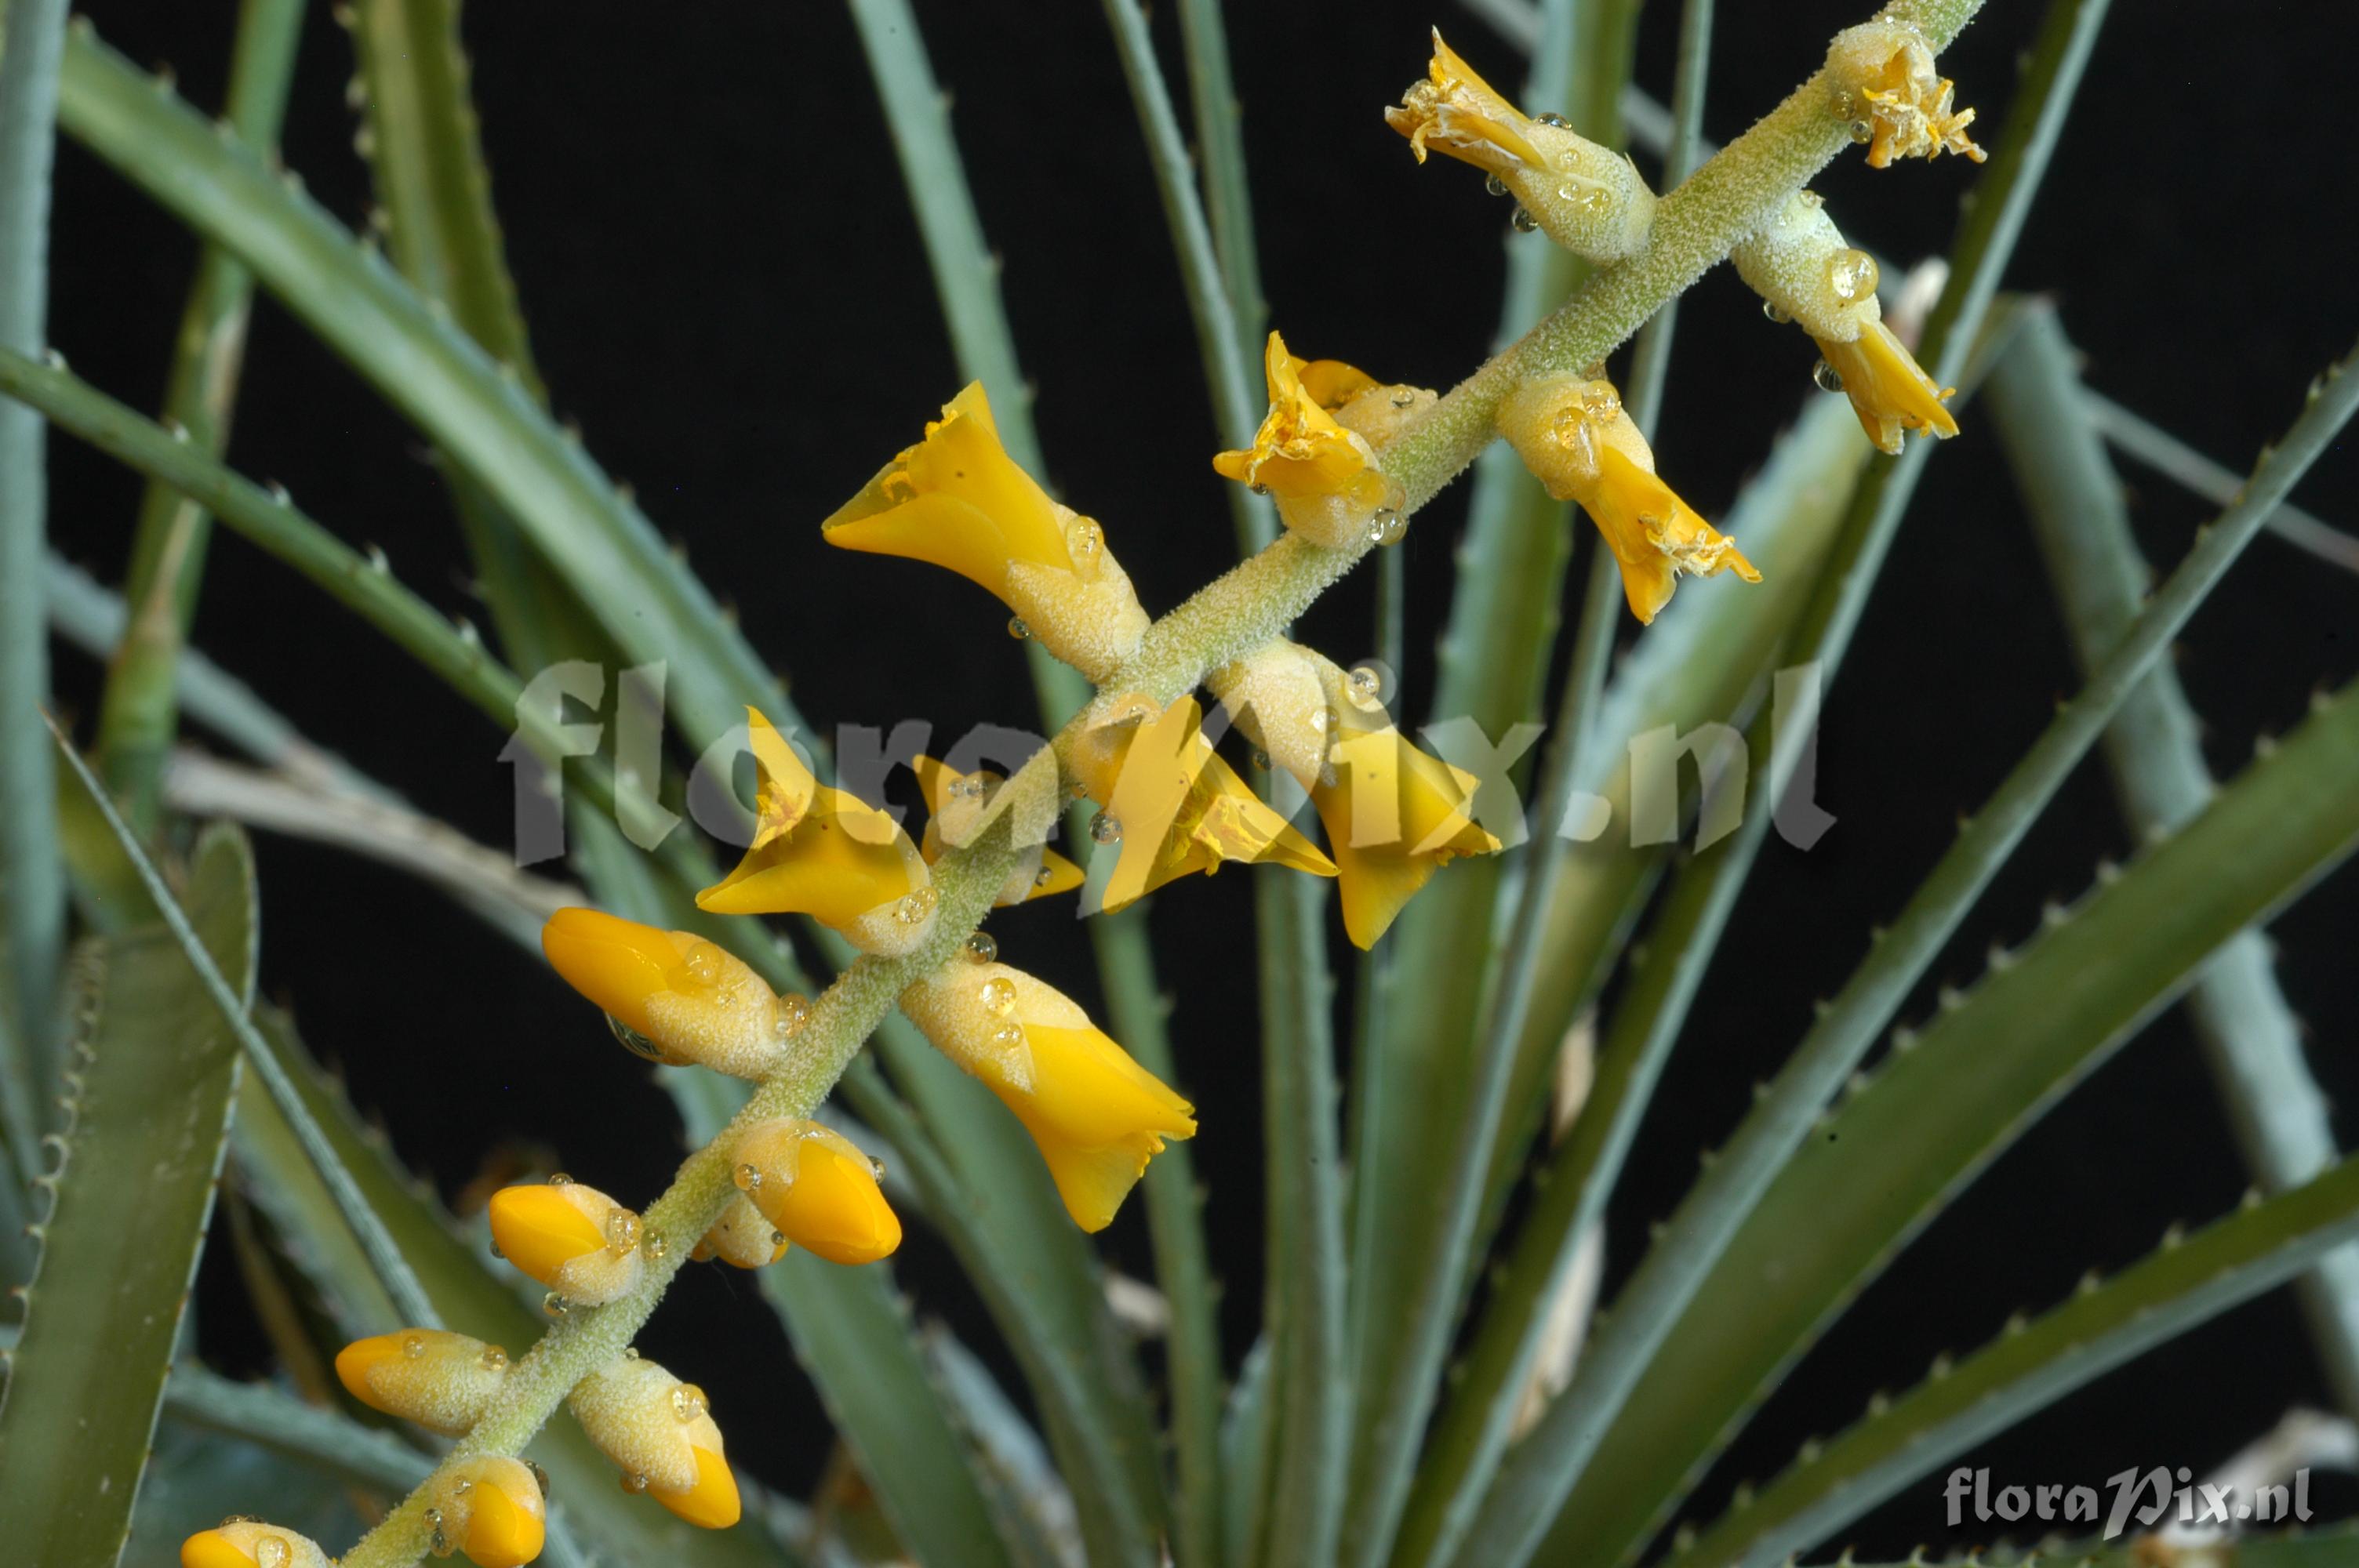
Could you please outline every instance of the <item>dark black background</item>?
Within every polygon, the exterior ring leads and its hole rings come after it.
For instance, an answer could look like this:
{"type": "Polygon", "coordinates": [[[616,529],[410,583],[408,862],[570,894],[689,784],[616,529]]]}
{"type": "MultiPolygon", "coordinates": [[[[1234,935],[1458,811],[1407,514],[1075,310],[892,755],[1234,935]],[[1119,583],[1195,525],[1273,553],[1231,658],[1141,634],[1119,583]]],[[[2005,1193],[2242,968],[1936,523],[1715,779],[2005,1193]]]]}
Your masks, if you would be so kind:
{"type": "MultiPolygon", "coordinates": [[[[921,253],[849,21],[829,4],[561,6],[506,0],[471,6],[466,27],[509,254],[554,402],[726,598],[816,722],[1027,722],[1031,695],[1001,611],[945,573],[824,551],[815,527],[958,386],[921,253]]],[[[2298,411],[2302,386],[2359,325],[2343,225],[2353,194],[2345,99],[2307,84],[2332,72],[2343,5],[2118,5],[2008,281],[2057,296],[2095,384],[2238,469],[2298,411]]],[[[1615,1274],[1826,994],[2074,682],[2050,596],[1984,421],[1972,409],[1925,482],[1826,713],[1820,792],[1841,825],[1808,856],[1772,843],[1746,895],[1625,1181],[1614,1216],[1615,1274]]],[[[919,6],[995,245],[1056,486],[1103,522],[1151,610],[1170,606],[1232,557],[1195,350],[1132,113],[1095,5],[924,3],[919,6]]],[[[413,881],[329,851],[264,838],[265,984],[448,1193],[502,1140],[535,1141],[627,1201],[657,1191],[679,1152],[669,1105],[551,976],[413,881]]],[[[1272,319],[1299,348],[1442,387],[1474,366],[1493,335],[1506,211],[1460,165],[1415,166],[1376,114],[1421,68],[1430,20],[1501,84],[1521,79],[1515,51],[1465,11],[1387,4],[1230,5],[1272,319]]],[[[2190,1041],[2175,1015],[2158,1023],[2029,1136],[1884,1278],[1801,1368],[1706,1490],[1779,1467],[1799,1437],[1847,1422],[1873,1389],[1913,1382],[1930,1357],[2145,1251],[2169,1221],[2222,1212],[2245,1184],[2190,1041]]],[[[196,640],[320,740],[481,838],[508,841],[502,736],[286,571],[228,537],[215,546],[196,640]]],[[[232,458],[353,541],[383,545],[402,579],[457,613],[471,611],[451,510],[417,438],[287,315],[259,308],[232,458]]],[[[2095,1483],[2128,1464],[2207,1466],[2322,1386],[2283,1292],[2120,1371],[1984,1451],[2003,1479],[2095,1483]]],[[[1185,1088],[1195,1099],[1232,1356],[1249,1340],[1259,1298],[1259,1129],[1245,877],[1174,889],[1154,915],[1185,1088]]],[[[2264,537],[2190,630],[2178,662],[2223,775],[2354,670],[2358,583],[2264,537]]],[[[183,233],[78,149],[60,156],[54,339],[84,376],[138,405],[154,403],[194,251],[183,233]]],[[[1810,390],[1808,348],[1722,270],[1690,295],[1656,449],[1685,495],[1716,515],[1810,390]]],[[[746,1281],[699,1269],[647,1332],[647,1349],[712,1388],[736,1456],[776,1483],[805,1487],[823,1453],[823,1422],[781,1346],[754,1386],[723,1376],[709,1336],[777,1336],[746,1281]]],[[[2095,767],[2076,776],[1926,983],[1963,982],[2126,843],[2095,767]]],[[[1723,5],[1706,130],[1723,140],[1808,72],[1856,0],[1723,5]]],[[[2279,922],[2285,977],[2330,1094],[2359,1085],[2349,971],[2359,885],[2343,878],[2279,922]]],[[[1874,175],[1851,157],[1817,183],[1856,237],[1901,260],[1945,250],[1971,168],[1954,159],[1874,175]]],[[[310,19],[286,139],[287,162],[347,222],[367,208],[343,93],[351,50],[321,5],[310,19]]],[[[216,106],[234,5],[95,0],[101,35],[216,106]]],[[[117,580],[138,487],[99,458],[57,444],[57,531],[70,555],[117,580]]],[[[1995,0],[1942,66],[1995,131],[2040,6],[1995,0]]],[[[1409,709],[1423,709],[1462,502],[1447,495],[1412,530],[1409,709]]],[[[1055,908],[999,922],[1009,954],[1089,998],[1087,946],[1055,908]]],[[[2207,508],[2130,468],[2136,526],[2154,559],[2176,560],[2207,508]]],[[[988,1334],[939,1247],[913,1235],[901,1271],[925,1307],[988,1334]]],[[[1942,1538],[1937,1480],[1912,1487],[1856,1532],[1878,1550],[1942,1538]]],[[[1368,648],[1367,593],[1347,586],[1306,628],[1339,657],[1368,648]]],[[[2354,521],[2348,446],[2328,456],[2299,493],[2330,519],[2354,521]]],[[[1645,16],[1638,78],[1664,92],[1678,8],[1660,0],[1645,16]]],[[[1148,1268],[1136,1204],[1104,1240],[1121,1266],[1148,1268]]],[[[60,687],[87,712],[96,680],[85,659],[60,649],[60,687]]]]}

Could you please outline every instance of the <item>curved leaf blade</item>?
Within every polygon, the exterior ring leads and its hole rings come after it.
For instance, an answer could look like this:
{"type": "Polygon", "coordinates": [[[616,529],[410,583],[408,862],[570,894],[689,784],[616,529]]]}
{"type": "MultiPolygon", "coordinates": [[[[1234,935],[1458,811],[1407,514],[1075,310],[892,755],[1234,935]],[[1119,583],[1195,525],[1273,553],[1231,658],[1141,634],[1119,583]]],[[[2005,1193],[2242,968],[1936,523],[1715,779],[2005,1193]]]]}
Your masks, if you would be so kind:
{"type": "MultiPolygon", "coordinates": [[[[184,1308],[208,1225],[240,1063],[238,1041],[173,932],[152,925],[83,948],[87,990],[79,1000],[75,1049],[81,1083],[25,1322],[0,1409],[0,1508],[14,1548],[36,1563],[114,1563],[125,1541],[184,1308]]],[[[194,856],[185,901],[190,924],[218,968],[237,978],[242,1000],[250,1000],[256,946],[252,860],[243,837],[229,829],[205,835],[194,856]]]]}

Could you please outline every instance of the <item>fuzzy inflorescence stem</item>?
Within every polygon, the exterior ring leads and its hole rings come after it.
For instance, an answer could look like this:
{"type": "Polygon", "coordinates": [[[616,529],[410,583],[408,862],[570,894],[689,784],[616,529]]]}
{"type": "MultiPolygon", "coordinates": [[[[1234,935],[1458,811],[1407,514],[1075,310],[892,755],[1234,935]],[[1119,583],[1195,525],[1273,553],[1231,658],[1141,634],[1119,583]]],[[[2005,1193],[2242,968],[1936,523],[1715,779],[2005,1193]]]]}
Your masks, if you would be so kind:
{"type": "MultiPolygon", "coordinates": [[[[1032,819],[1060,783],[1055,761],[1108,702],[1137,692],[1165,705],[1198,686],[1208,673],[1275,638],[1370,551],[1369,542],[1334,549],[1288,533],[1216,579],[1150,626],[1136,655],[1105,683],[1097,702],[1012,776],[995,799],[995,825],[965,849],[950,850],[935,869],[940,901],[934,932],[919,950],[901,958],[861,957],[817,999],[795,1060],[760,1087],[728,1129],[682,1163],[672,1184],[644,1214],[646,1228],[670,1242],[631,1294],[599,1307],[575,1310],[516,1365],[493,1407],[445,1461],[519,1452],[581,1379],[620,1355],[636,1336],[692,1245],[718,1217],[733,1191],[731,1152],[739,1130],[762,1119],[811,1114],[907,987],[946,963],[986,914],[1013,862],[1011,824],[1032,819]]],[[[1578,373],[1601,361],[1773,215],[1780,204],[1848,145],[1847,128],[1831,111],[1834,87],[1823,69],[1658,202],[1647,243],[1458,385],[1385,450],[1385,470],[1405,490],[1404,516],[1429,503],[1495,438],[1497,406],[1518,384],[1537,376],[1578,373]]],[[[345,1568],[408,1568],[429,1549],[431,1476],[342,1559],[345,1568]]],[[[1943,49],[1980,7],[1983,0],[1894,0],[1879,16],[1915,26],[1933,50],[1943,49]]]]}

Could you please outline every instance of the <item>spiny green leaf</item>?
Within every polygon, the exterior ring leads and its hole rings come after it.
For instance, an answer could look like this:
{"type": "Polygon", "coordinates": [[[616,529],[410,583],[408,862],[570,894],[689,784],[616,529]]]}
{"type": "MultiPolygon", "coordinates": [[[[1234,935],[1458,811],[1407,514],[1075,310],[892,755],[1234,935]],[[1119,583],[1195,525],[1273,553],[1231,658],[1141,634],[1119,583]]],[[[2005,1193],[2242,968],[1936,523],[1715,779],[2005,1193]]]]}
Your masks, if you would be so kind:
{"type": "Polygon", "coordinates": [[[1812,1444],[1796,1465],[1666,1563],[1666,1568],[1767,1568],[1841,1528],[1914,1479],[2122,1363],[2284,1281],[2339,1242],[2359,1235],[2359,1163],[2350,1162],[2278,1197],[2255,1205],[2187,1239],[2167,1238],[2162,1247],[2101,1286],[2092,1279],[2075,1297],[2035,1320],[2013,1325],[1982,1350],[1901,1396],[1823,1445],[1812,1444]]]}
{"type": "Polygon", "coordinates": [[[1770,1187],[1677,1322],[1551,1531],[1585,1564],[1618,1563],[1636,1551],[1741,1420],[1895,1253],[2043,1111],[2167,1002],[2225,940],[2286,903],[2359,843],[2359,796],[2322,786],[2359,766],[2359,694],[2347,692],[2222,794],[2197,822],[2147,852],[1993,970],[1982,986],[1924,1027],[1895,1037],[1896,1052],[1799,1152],[1770,1187]]]}
{"type": "MultiPolygon", "coordinates": [[[[184,1308],[204,1238],[239,1066],[238,1041],[173,933],[157,925],[97,942],[82,950],[83,993],[76,999],[72,1119],[58,1169],[46,1180],[53,1197],[24,1325],[0,1407],[0,1513],[26,1562],[111,1564],[126,1538],[184,1308]]],[[[206,834],[193,856],[186,895],[190,923],[216,964],[251,998],[256,921],[249,852],[234,829],[206,834]]]]}

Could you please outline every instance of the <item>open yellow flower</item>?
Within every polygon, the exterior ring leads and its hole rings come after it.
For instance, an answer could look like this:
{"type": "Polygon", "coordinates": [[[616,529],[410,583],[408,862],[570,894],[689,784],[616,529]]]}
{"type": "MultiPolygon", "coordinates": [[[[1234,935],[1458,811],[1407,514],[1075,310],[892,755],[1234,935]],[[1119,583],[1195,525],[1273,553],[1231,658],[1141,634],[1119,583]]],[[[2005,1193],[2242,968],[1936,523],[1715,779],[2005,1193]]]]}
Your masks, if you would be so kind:
{"type": "Polygon", "coordinates": [[[1214,752],[1201,730],[1201,709],[1193,697],[1182,697],[1162,709],[1141,695],[1113,703],[1111,716],[1086,730],[1074,744],[1070,764],[1088,795],[1104,807],[1093,830],[1101,844],[1120,843],[1114,869],[1103,885],[1103,908],[1114,913],[1172,880],[1196,872],[1213,873],[1223,862],[1274,863],[1321,876],[1335,875],[1334,864],[1256,794],[1214,752]]]}
{"type": "Polygon", "coordinates": [[[1052,987],[1010,966],[961,957],[904,992],[900,1005],[940,1051],[992,1089],[1018,1118],[1038,1146],[1071,1217],[1086,1231],[1104,1229],[1166,1139],[1187,1139],[1196,1132],[1191,1106],[1133,1060],[1074,1003],[1052,987]]]}
{"type": "Polygon", "coordinates": [[[980,382],[966,386],[926,429],[924,440],[906,449],[822,524],[827,542],[845,548],[927,561],[959,572],[1004,600],[1031,637],[1094,680],[1102,680],[1134,653],[1148,622],[1129,580],[1107,546],[1100,524],[1055,502],[1005,451],[980,382]]]}
{"type": "Polygon", "coordinates": [[[802,996],[779,997],[747,965],[712,942],[685,931],[665,931],[581,906],[559,910],[543,926],[543,953],[563,979],[610,1017],[625,1043],[641,1054],[668,1065],[696,1065],[756,1082],[777,1070],[810,1009],[802,996]]]}
{"type": "MultiPolygon", "coordinates": [[[[982,773],[963,773],[935,759],[920,755],[912,764],[929,805],[929,817],[920,843],[921,854],[930,866],[946,848],[963,847],[984,818],[984,808],[1000,781],[982,773]]],[[[1019,850],[1016,862],[995,902],[995,907],[1007,907],[1032,899],[1055,895],[1079,887],[1085,878],[1082,867],[1040,843],[1019,850]]]]}
{"type": "Polygon", "coordinates": [[[510,1361],[504,1348],[454,1332],[415,1328],[364,1338],[347,1345],[335,1357],[334,1369],[341,1383],[354,1399],[375,1410],[409,1421],[446,1435],[460,1435],[473,1427],[505,1380],[510,1361]]]}
{"type": "Polygon", "coordinates": [[[1878,20],[1844,30],[1830,45],[1829,70],[1838,83],[1832,107],[1836,114],[1851,123],[1854,138],[1868,143],[1868,165],[1880,170],[1896,158],[1937,157],[1946,152],[1983,163],[1986,154],[1965,133],[1976,117],[1975,110],[1953,108],[1953,81],[1939,75],[1930,49],[1919,30],[1904,23],[1878,20]]]}
{"type": "Polygon", "coordinates": [[[698,907],[718,914],[806,913],[865,951],[897,956],[915,949],[931,928],[937,899],[923,856],[890,815],[817,780],[766,718],[749,708],[749,736],[760,779],[755,839],[737,866],[721,882],[697,894],[698,907]]]}
{"type": "Polygon", "coordinates": [[[332,1568],[332,1561],[315,1541],[297,1532],[248,1517],[234,1516],[215,1528],[186,1538],[179,1554],[182,1568],[332,1568]]]}
{"type": "Polygon", "coordinates": [[[1556,499],[1575,501],[1590,515],[1620,568],[1630,610],[1642,623],[1651,622],[1671,597],[1680,575],[1710,576],[1730,569],[1750,583],[1761,577],[1731,540],[1715,530],[1656,475],[1653,455],[1609,382],[1562,376],[1522,384],[1502,405],[1497,422],[1527,465],[1556,499]]]}
{"type": "Polygon", "coordinates": [[[1207,681],[1242,729],[1311,795],[1336,864],[1347,935],[1361,948],[1370,947],[1435,871],[1460,855],[1496,852],[1502,845],[1469,814],[1476,780],[1418,747],[1401,732],[1383,706],[1377,674],[1365,666],[1347,673],[1312,649],[1278,638],[1242,660],[1212,673],[1207,681]]]}
{"type": "Polygon", "coordinates": [[[625,1489],[644,1492],[679,1517],[701,1528],[723,1529],[736,1522],[742,1510],[739,1491],[725,1459],[723,1439],[701,1389],[682,1381],[658,1364],[630,1351],[575,1385],[567,1406],[592,1442],[623,1471],[625,1489]]]}
{"type": "Polygon", "coordinates": [[[734,1148],[735,1179],[742,1192],[786,1238],[834,1263],[853,1266],[875,1261],[896,1251],[903,1234],[900,1223],[879,1187],[873,1162],[847,1139],[816,1121],[774,1118],[742,1132],[734,1148]]]}
{"type": "Polygon", "coordinates": [[[1602,263],[1622,259],[1640,249],[1651,226],[1655,197],[1628,158],[1576,134],[1558,116],[1527,117],[1443,42],[1437,27],[1427,77],[1406,91],[1401,104],[1385,111],[1388,124],[1408,138],[1420,165],[1430,149],[1485,170],[1514,196],[1531,224],[1576,254],[1602,263]]]}
{"type": "Polygon", "coordinates": [[[462,1461],[436,1476],[432,1503],[441,1517],[436,1530],[438,1553],[447,1541],[482,1568],[519,1568],[538,1558],[545,1542],[546,1504],[538,1480],[523,1462],[511,1457],[486,1455],[462,1461]]]}
{"type": "Polygon", "coordinates": [[[1838,378],[1869,438],[1888,454],[1898,455],[1903,449],[1903,430],[1913,430],[1942,439],[1958,434],[1956,418],[1942,404],[1955,391],[1934,383],[1881,319],[1868,322],[1855,340],[1847,342],[1815,340],[1825,362],[1838,378]]]}
{"type": "Polygon", "coordinates": [[[1250,449],[1220,452],[1212,461],[1222,476],[1270,493],[1287,527],[1317,543],[1337,548],[1351,546],[1387,531],[1380,514],[1397,512],[1403,495],[1398,485],[1383,474],[1371,439],[1340,422],[1321,395],[1347,401],[1375,383],[1340,362],[1304,362],[1289,354],[1279,333],[1272,331],[1266,344],[1266,379],[1271,406],[1250,449]]]}
{"type": "Polygon", "coordinates": [[[639,1217],[601,1191],[557,1175],[545,1184],[510,1185],[494,1193],[487,1210],[495,1245],[510,1263],[570,1303],[589,1306],[614,1300],[636,1287],[644,1274],[639,1217]]]}

